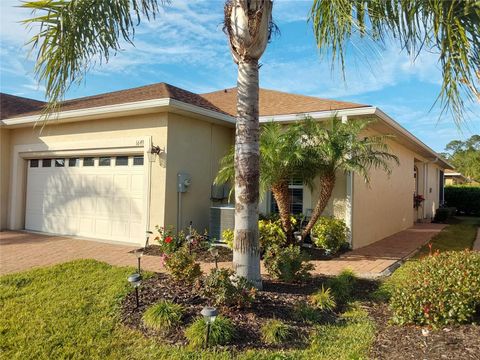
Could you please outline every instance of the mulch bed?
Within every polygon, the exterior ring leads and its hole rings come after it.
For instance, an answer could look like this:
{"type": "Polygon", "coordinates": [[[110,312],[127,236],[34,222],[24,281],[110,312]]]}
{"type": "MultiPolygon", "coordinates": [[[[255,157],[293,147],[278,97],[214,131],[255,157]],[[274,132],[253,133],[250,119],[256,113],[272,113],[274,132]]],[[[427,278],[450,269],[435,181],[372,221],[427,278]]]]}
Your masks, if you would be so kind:
{"type": "MultiPolygon", "coordinates": [[[[209,262],[213,263],[215,260],[211,254],[207,247],[202,247],[198,246],[194,248],[193,247],[192,251],[196,256],[196,260],[202,262],[209,262]]],[[[233,254],[232,250],[226,247],[222,246],[217,246],[219,253],[217,259],[218,262],[229,262],[233,261],[233,254]]],[[[162,254],[161,247],[158,245],[150,245],[144,249],[144,254],[152,256],[161,256],[162,254]]]]}
{"type": "MultiPolygon", "coordinates": [[[[235,338],[230,348],[240,349],[251,348],[269,348],[273,349],[286,348],[302,348],[306,346],[305,340],[313,325],[296,320],[294,316],[294,307],[301,302],[306,302],[309,295],[318,290],[326,279],[316,278],[303,284],[287,284],[270,280],[263,281],[264,290],[258,292],[255,300],[251,307],[242,309],[225,307],[219,308],[219,313],[234,321],[236,331],[235,338]],[[286,322],[294,328],[295,337],[292,342],[283,344],[279,346],[270,346],[262,343],[260,330],[263,324],[270,319],[279,319],[286,322]]],[[[157,273],[152,277],[145,280],[142,284],[140,291],[141,304],[139,309],[135,309],[135,299],[134,292],[129,293],[122,303],[122,322],[128,326],[139,330],[147,336],[157,338],[161,341],[173,344],[183,345],[187,343],[184,337],[184,329],[198,317],[203,307],[208,304],[208,300],[201,297],[195,287],[182,285],[174,281],[166,274],[157,273]],[[141,319],[143,312],[151,305],[165,299],[170,300],[182,305],[185,309],[182,328],[167,334],[162,334],[144,326],[141,319]]],[[[324,316],[321,321],[324,323],[336,321],[336,314],[331,313],[324,316]]]]}
{"type": "Polygon", "coordinates": [[[375,321],[377,329],[376,339],[370,355],[371,359],[387,359],[391,360],[410,359],[460,359],[464,360],[475,359],[480,359],[480,326],[471,324],[447,326],[436,330],[424,327],[429,332],[425,337],[422,333],[422,327],[416,326],[399,326],[390,324],[391,313],[386,304],[371,303],[368,307],[369,314],[375,321]]]}

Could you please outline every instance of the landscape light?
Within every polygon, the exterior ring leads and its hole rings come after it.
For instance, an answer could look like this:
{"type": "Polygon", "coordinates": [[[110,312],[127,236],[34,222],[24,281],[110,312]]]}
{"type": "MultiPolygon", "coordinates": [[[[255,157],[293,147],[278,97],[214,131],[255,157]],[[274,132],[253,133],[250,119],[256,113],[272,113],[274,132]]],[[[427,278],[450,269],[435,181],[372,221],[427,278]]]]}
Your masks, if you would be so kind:
{"type": "Polygon", "coordinates": [[[202,309],[201,314],[202,315],[207,326],[206,332],[205,343],[205,348],[209,347],[208,346],[209,337],[210,333],[210,327],[211,325],[215,320],[218,314],[218,312],[216,308],[207,306],[202,309]]]}
{"type": "Polygon", "coordinates": [[[133,286],[135,290],[136,304],[136,308],[139,308],[139,293],[138,289],[141,283],[142,277],[139,273],[134,273],[128,277],[128,282],[133,286]]]}

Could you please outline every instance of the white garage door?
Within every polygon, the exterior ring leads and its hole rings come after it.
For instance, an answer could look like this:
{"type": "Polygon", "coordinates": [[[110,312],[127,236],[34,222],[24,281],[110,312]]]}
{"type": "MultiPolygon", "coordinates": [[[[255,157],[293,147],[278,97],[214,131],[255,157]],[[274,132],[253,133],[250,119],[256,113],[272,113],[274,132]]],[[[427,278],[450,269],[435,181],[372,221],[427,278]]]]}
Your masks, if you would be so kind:
{"type": "Polygon", "coordinates": [[[110,156],[106,157],[86,157],[30,159],[28,164],[25,229],[60,234],[138,243],[142,241],[145,229],[143,228],[144,198],[144,175],[143,156],[110,156]]]}

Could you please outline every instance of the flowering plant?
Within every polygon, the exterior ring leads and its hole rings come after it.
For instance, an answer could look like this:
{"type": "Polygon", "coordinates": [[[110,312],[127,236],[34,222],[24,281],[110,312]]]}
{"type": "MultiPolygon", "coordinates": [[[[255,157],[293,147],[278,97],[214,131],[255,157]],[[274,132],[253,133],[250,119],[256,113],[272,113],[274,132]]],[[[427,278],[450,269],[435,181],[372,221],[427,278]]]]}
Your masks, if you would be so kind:
{"type": "Polygon", "coordinates": [[[166,227],[157,225],[155,228],[158,234],[156,235],[155,240],[158,241],[162,251],[165,255],[171,254],[177,250],[182,244],[184,238],[183,233],[175,234],[175,227],[171,226],[166,227]]]}
{"type": "Polygon", "coordinates": [[[425,199],[423,195],[414,195],[413,199],[414,201],[414,208],[418,209],[422,204],[425,199]]]}

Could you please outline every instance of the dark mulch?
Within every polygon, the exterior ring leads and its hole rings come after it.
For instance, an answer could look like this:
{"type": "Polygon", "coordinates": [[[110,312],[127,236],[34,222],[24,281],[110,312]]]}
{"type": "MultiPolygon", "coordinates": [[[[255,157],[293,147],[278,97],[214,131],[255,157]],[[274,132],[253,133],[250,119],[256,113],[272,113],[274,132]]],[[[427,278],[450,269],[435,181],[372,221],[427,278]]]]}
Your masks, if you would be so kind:
{"type": "MultiPolygon", "coordinates": [[[[192,248],[192,251],[196,256],[197,261],[204,262],[214,262],[215,260],[208,249],[208,246],[199,246],[192,248]]],[[[215,247],[219,250],[219,253],[217,259],[218,262],[231,262],[233,259],[233,252],[229,248],[222,246],[215,247]]],[[[150,245],[144,249],[144,254],[152,256],[161,256],[162,254],[161,247],[158,245],[150,245]]]]}
{"type": "Polygon", "coordinates": [[[464,360],[475,359],[480,359],[480,326],[476,325],[460,325],[448,326],[435,330],[430,328],[427,336],[422,335],[422,327],[416,326],[399,326],[390,324],[391,313],[386,304],[371,303],[369,307],[370,316],[374,319],[377,327],[377,332],[376,339],[371,354],[371,359],[387,359],[391,360],[410,359],[460,359],[464,360]]]}
{"type": "MultiPolygon", "coordinates": [[[[287,284],[270,280],[264,280],[264,290],[257,293],[256,298],[251,307],[241,309],[223,307],[219,309],[220,314],[229,318],[235,323],[236,336],[232,346],[237,349],[252,348],[301,348],[305,346],[305,340],[313,325],[296,320],[294,314],[294,307],[302,302],[306,302],[309,295],[317,290],[326,279],[316,278],[302,284],[287,284]],[[286,322],[294,328],[295,338],[289,343],[285,343],[280,346],[268,346],[262,343],[260,329],[267,320],[276,318],[286,322]]],[[[127,326],[138,329],[146,335],[157,338],[163,342],[185,345],[186,341],[183,334],[185,328],[197,318],[202,308],[208,304],[208,300],[201,297],[198,290],[195,286],[185,286],[174,281],[166,274],[157,273],[143,282],[140,291],[141,304],[139,309],[135,309],[135,299],[134,292],[127,295],[122,304],[122,320],[127,326]],[[182,305],[185,310],[182,329],[176,329],[168,334],[163,334],[147,328],[142,324],[141,317],[146,308],[164,299],[173,301],[182,305]]],[[[331,313],[322,316],[321,322],[325,323],[336,321],[336,314],[331,313]]]]}

